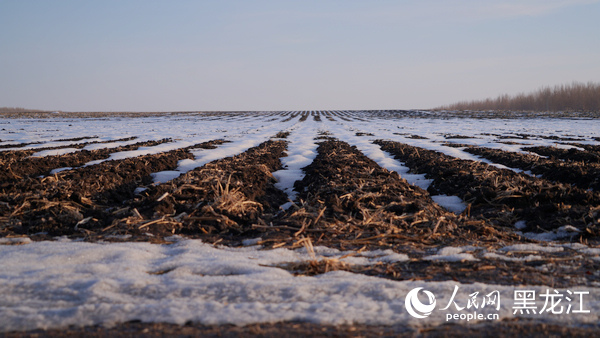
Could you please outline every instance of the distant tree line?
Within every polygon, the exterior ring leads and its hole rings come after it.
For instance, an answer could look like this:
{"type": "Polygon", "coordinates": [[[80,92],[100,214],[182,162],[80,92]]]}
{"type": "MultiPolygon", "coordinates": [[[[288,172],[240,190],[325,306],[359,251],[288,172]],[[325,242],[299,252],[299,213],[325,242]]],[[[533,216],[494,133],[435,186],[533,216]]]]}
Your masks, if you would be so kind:
{"type": "Polygon", "coordinates": [[[455,110],[507,110],[530,111],[565,111],[588,112],[600,112],[600,84],[591,82],[586,83],[574,82],[572,84],[543,87],[534,92],[527,94],[523,93],[512,96],[506,94],[493,99],[489,98],[484,100],[466,101],[456,103],[451,105],[441,107],[438,109],[455,110]]]}

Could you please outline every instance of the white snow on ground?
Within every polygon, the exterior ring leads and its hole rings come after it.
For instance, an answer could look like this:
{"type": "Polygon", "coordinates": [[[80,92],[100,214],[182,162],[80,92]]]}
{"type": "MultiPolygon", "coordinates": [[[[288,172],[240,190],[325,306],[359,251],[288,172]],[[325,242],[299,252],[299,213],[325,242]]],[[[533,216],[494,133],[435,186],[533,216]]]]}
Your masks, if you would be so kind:
{"type": "MultiPolygon", "coordinates": [[[[528,232],[524,233],[520,231],[517,231],[516,234],[523,236],[526,238],[539,241],[554,241],[564,239],[568,239],[576,237],[581,231],[578,229],[570,225],[566,225],[550,231],[540,233],[528,232]]],[[[523,229],[527,226],[524,221],[519,221],[514,224],[517,229],[523,229]]]]}
{"type": "MultiPolygon", "coordinates": [[[[485,295],[498,290],[501,297],[500,320],[519,316],[566,324],[598,323],[600,310],[600,287],[581,287],[568,289],[589,292],[582,307],[590,313],[518,315],[512,309],[515,290],[532,290],[538,295],[555,289],[550,286],[502,286],[478,283],[407,281],[400,282],[337,271],[313,277],[296,277],[275,265],[311,259],[306,250],[262,250],[256,246],[261,240],[248,241],[245,248],[215,247],[196,240],[181,240],[171,245],[155,245],[147,243],[117,243],[109,244],[62,241],[33,243],[27,238],[0,238],[0,331],[99,324],[107,325],[132,320],[179,323],[190,320],[206,324],[275,322],[285,320],[332,324],[350,323],[365,324],[401,324],[416,326],[444,324],[448,313],[463,314],[468,310],[441,310],[449,301],[455,286],[459,287],[455,301],[463,307],[474,292],[485,295]],[[436,295],[437,306],[427,319],[412,318],[406,310],[405,298],[409,291],[420,286],[436,295]]],[[[172,142],[134,152],[115,154],[113,158],[155,153],[216,139],[233,141],[210,150],[193,150],[195,159],[182,161],[176,172],[155,174],[158,181],[167,180],[210,161],[239,153],[284,130],[290,130],[287,169],[277,174],[280,186],[292,197],[293,180],[302,179],[302,172],[296,171],[314,158],[315,143],[304,144],[315,137],[317,127],[357,147],[380,165],[410,180],[407,168],[371,143],[376,139],[388,139],[442,152],[460,158],[473,158],[459,148],[443,146],[444,142],[463,143],[515,151],[527,145],[552,145],[565,148],[564,142],[534,137],[522,139],[517,134],[581,136],[588,139],[583,144],[600,144],[592,139],[600,128],[600,120],[566,119],[428,119],[371,117],[362,120],[352,119],[358,114],[337,111],[333,122],[322,116],[322,122],[314,122],[312,116],[300,123],[299,116],[287,122],[281,122],[290,115],[263,113],[242,113],[225,116],[211,116],[200,114],[132,118],[70,119],[1,119],[0,144],[41,142],[21,149],[32,149],[81,143],[92,139],[75,142],[50,142],[54,140],[99,135],[97,140],[106,141],[136,136],[135,142],[172,138],[172,142]],[[473,137],[468,139],[445,139],[444,134],[456,134],[473,137]],[[501,139],[491,134],[515,136],[510,139],[501,139]],[[357,131],[374,134],[374,136],[356,136],[357,131]],[[412,139],[410,135],[420,135],[428,139],[412,139]],[[500,141],[515,141],[523,144],[505,144],[500,141]]],[[[422,258],[428,260],[472,260],[477,250],[487,259],[530,261],[568,248],[591,259],[600,260],[600,249],[587,247],[578,243],[510,245],[491,253],[481,248],[443,248],[422,258]]],[[[408,261],[410,257],[390,250],[366,252],[343,252],[317,246],[317,255],[356,264],[408,261]]],[[[534,236],[550,240],[567,239],[575,232],[565,228],[534,236]]],[[[438,203],[458,207],[459,201],[452,197],[437,196],[438,203]]],[[[422,175],[414,175],[413,183],[427,185],[422,175]]],[[[485,314],[495,312],[491,306],[476,311],[485,314]]],[[[543,299],[538,297],[535,302],[539,310],[543,305],[543,299]]],[[[99,145],[85,146],[96,150],[99,145]]],[[[566,295],[566,288],[557,290],[566,295]]]]}
{"type": "MultiPolygon", "coordinates": [[[[460,148],[447,147],[442,143],[460,143],[520,152],[522,147],[532,145],[547,145],[568,148],[566,142],[544,139],[538,136],[552,135],[587,138],[583,144],[596,144],[600,142],[591,140],[600,128],[600,120],[551,118],[535,119],[495,119],[455,118],[447,119],[437,118],[435,113],[428,113],[434,118],[396,118],[391,114],[358,119],[360,112],[335,111],[335,121],[330,121],[322,115],[321,129],[342,132],[339,137],[357,146],[380,165],[399,173],[414,184],[427,187],[427,181],[418,175],[411,178],[403,164],[367,144],[377,138],[389,139],[441,152],[459,158],[477,160],[500,167],[504,167],[465,152],[460,148]],[[375,136],[354,136],[355,131],[371,133],[375,136]],[[445,138],[444,135],[460,135],[472,138],[445,138]],[[524,139],[517,134],[528,134],[535,135],[524,139]],[[413,139],[410,135],[417,135],[428,139],[413,139]],[[513,141],[521,144],[505,144],[504,141],[513,141]],[[344,116],[351,121],[343,120],[338,116],[344,116]],[[501,135],[514,138],[500,138],[496,135],[501,135]]],[[[131,152],[113,154],[110,159],[118,159],[146,154],[153,154],[219,138],[230,140],[269,130],[274,134],[298,122],[299,115],[289,123],[281,123],[289,114],[265,112],[243,112],[219,116],[207,114],[170,115],[132,118],[128,117],[95,118],[3,119],[3,128],[0,132],[1,144],[13,144],[33,142],[41,142],[21,148],[0,148],[0,151],[61,146],[92,141],[107,141],[135,136],[139,139],[122,143],[118,145],[169,138],[175,141],[154,147],[148,147],[131,152]],[[71,142],[50,140],[84,137],[95,136],[95,138],[71,142]]],[[[87,145],[88,150],[115,146],[115,143],[87,145]]],[[[63,153],[68,150],[53,150],[36,155],[48,155],[52,153],[63,153]]],[[[313,120],[311,115],[304,124],[313,120]]]]}
{"type": "MultiPolygon", "coordinates": [[[[37,152],[31,155],[31,157],[42,157],[49,156],[62,155],[77,152],[83,150],[95,150],[109,148],[114,148],[140,142],[139,138],[134,140],[117,142],[99,143],[92,143],[87,145],[80,149],[76,148],[71,148],[51,149],[37,152]]],[[[56,143],[52,142],[48,143],[44,143],[42,147],[51,147],[56,146],[56,143]]],[[[73,143],[61,142],[67,145],[77,144],[73,143]]],[[[87,142],[92,142],[95,140],[84,140],[87,142]]],[[[40,146],[35,147],[40,149],[40,146]]]]}
{"type": "MultiPolygon", "coordinates": [[[[273,136],[279,131],[287,128],[297,122],[293,120],[282,123],[279,119],[274,122],[270,122],[270,124],[265,124],[265,121],[259,121],[259,126],[255,126],[235,135],[226,135],[222,138],[229,142],[221,145],[214,149],[196,149],[191,151],[194,156],[194,160],[188,159],[179,161],[178,168],[174,171],[170,171],[155,173],[153,175],[155,183],[163,183],[175,178],[182,174],[202,166],[212,161],[239,154],[266,141],[273,136]]],[[[215,138],[210,137],[201,142],[208,141],[215,138]]]]}
{"type": "Polygon", "coordinates": [[[70,167],[62,167],[64,168],[60,168],[54,169],[50,171],[50,175],[53,175],[63,171],[71,170],[74,168],[70,167]]]}
{"type": "Polygon", "coordinates": [[[439,249],[437,254],[423,257],[424,260],[443,261],[455,262],[456,261],[476,261],[477,259],[470,253],[466,253],[465,251],[473,250],[478,248],[470,247],[446,247],[439,249]]]}
{"type": "Polygon", "coordinates": [[[94,143],[86,145],[83,149],[89,151],[102,149],[111,148],[115,148],[123,146],[125,146],[141,142],[138,138],[132,140],[126,141],[113,142],[103,143],[94,143]]]}
{"type": "Polygon", "coordinates": [[[509,261],[526,261],[524,262],[530,261],[543,260],[543,257],[538,255],[530,255],[522,257],[511,257],[494,253],[485,253],[483,258],[493,259],[497,259],[509,261]]]}
{"type": "Polygon", "coordinates": [[[546,246],[542,246],[537,244],[516,244],[514,245],[508,246],[499,250],[509,252],[548,252],[546,253],[562,252],[564,249],[561,247],[546,246]]]}
{"type": "MultiPolygon", "coordinates": [[[[335,137],[350,144],[355,146],[368,157],[373,160],[379,165],[391,171],[395,171],[409,183],[425,189],[431,184],[432,180],[427,178],[422,174],[413,174],[407,173],[410,169],[400,162],[393,158],[389,153],[382,151],[378,145],[371,142],[379,137],[377,133],[372,136],[357,136],[357,132],[366,132],[368,125],[363,125],[363,129],[357,129],[349,123],[343,122],[338,122],[329,129],[335,137]]],[[[458,196],[452,196],[441,195],[437,196],[432,196],[435,202],[448,210],[456,213],[460,213],[466,209],[466,205],[458,196]]]]}
{"type": "Polygon", "coordinates": [[[458,214],[462,213],[467,207],[466,203],[460,198],[458,196],[436,195],[431,195],[432,199],[438,204],[450,211],[458,214]]]}
{"type": "Polygon", "coordinates": [[[79,150],[80,149],[74,148],[61,148],[59,149],[51,149],[38,152],[35,153],[30,156],[33,157],[40,157],[51,156],[62,155],[75,152],[79,150]]]}
{"type": "MultiPolygon", "coordinates": [[[[294,189],[294,183],[304,177],[303,167],[309,166],[317,155],[316,150],[318,146],[315,139],[319,133],[319,129],[322,125],[322,122],[317,122],[312,119],[308,119],[303,122],[299,122],[287,130],[291,133],[287,137],[288,145],[287,156],[281,158],[283,169],[273,172],[273,175],[278,181],[275,186],[283,191],[288,195],[288,200],[295,201],[297,193],[294,189]]],[[[282,206],[283,210],[291,207],[291,201],[282,206]]]]}
{"type": "MultiPolygon", "coordinates": [[[[500,320],[520,316],[567,324],[598,323],[600,310],[600,288],[576,287],[567,290],[586,292],[580,305],[577,298],[572,307],[591,312],[564,314],[514,314],[513,294],[515,290],[533,290],[539,295],[556,289],[545,286],[503,286],[483,283],[465,284],[454,282],[395,281],[339,271],[311,277],[297,276],[276,266],[281,264],[309,260],[310,256],[301,250],[215,247],[197,240],[181,240],[173,244],[161,245],[145,243],[115,243],[109,244],[65,241],[38,242],[17,246],[0,246],[0,327],[0,331],[42,329],[101,324],[107,326],[131,320],[184,324],[187,320],[205,324],[243,324],[285,321],[305,321],[324,324],[361,324],[384,325],[401,324],[410,326],[439,325],[445,323],[448,314],[466,314],[475,311],[484,315],[498,313],[500,320]],[[405,309],[405,299],[409,291],[420,286],[435,295],[437,304],[430,316],[425,319],[414,319],[405,309]],[[475,291],[482,297],[495,291],[500,294],[500,310],[492,306],[472,310],[443,309],[449,302],[456,286],[458,290],[453,300],[455,304],[464,307],[475,291]]],[[[544,302],[541,298],[534,303],[541,309],[544,302]]],[[[566,288],[556,290],[566,295],[566,288]]]]}
{"type": "Polygon", "coordinates": [[[355,146],[368,157],[374,161],[379,165],[391,171],[395,171],[410,183],[425,189],[430,185],[431,180],[425,178],[425,175],[419,174],[408,174],[409,168],[402,163],[396,160],[388,153],[381,150],[379,146],[371,142],[378,137],[372,136],[356,136],[356,132],[364,132],[369,129],[358,129],[352,126],[352,122],[341,121],[334,124],[330,125],[328,130],[336,137],[341,140],[355,146]]]}
{"type": "Polygon", "coordinates": [[[560,136],[588,138],[584,141],[576,141],[585,144],[599,144],[590,138],[597,137],[597,131],[600,126],[600,121],[596,119],[566,119],[562,118],[522,119],[479,119],[469,118],[465,119],[453,118],[448,119],[434,118],[430,119],[412,118],[394,118],[387,114],[387,118],[373,117],[366,123],[350,122],[358,128],[375,134],[377,138],[386,138],[415,146],[438,151],[454,157],[477,160],[474,155],[463,152],[460,148],[453,148],[442,145],[442,143],[459,143],[526,153],[520,147],[533,146],[544,146],[563,145],[567,142],[544,139],[539,136],[560,136]],[[512,138],[499,138],[497,134],[506,137],[519,134],[526,134],[537,135],[526,139],[516,136],[512,138]],[[459,135],[471,138],[445,138],[444,135],[459,135]],[[428,139],[413,139],[411,135],[425,137],[428,139]],[[511,141],[521,144],[508,144],[501,142],[511,141]]]}

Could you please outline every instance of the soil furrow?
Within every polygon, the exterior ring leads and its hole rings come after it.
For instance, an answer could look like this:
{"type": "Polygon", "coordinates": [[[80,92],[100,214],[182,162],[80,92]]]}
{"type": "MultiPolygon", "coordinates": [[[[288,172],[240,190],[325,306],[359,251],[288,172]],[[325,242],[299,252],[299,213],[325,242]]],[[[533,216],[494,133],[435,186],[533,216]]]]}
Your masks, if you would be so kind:
{"type": "Polygon", "coordinates": [[[273,185],[277,182],[271,173],[282,168],[280,158],[285,156],[286,142],[282,140],[269,140],[238,155],[214,161],[191,171],[168,183],[150,187],[135,199],[127,203],[127,213],[132,216],[118,220],[111,231],[120,234],[135,234],[138,229],[142,228],[157,235],[183,234],[193,236],[200,236],[209,241],[233,241],[239,244],[242,239],[256,235],[253,225],[258,224],[267,225],[267,221],[279,210],[279,206],[287,201],[287,196],[273,185]],[[135,208],[141,218],[131,212],[135,208]],[[155,221],[150,227],[143,225],[155,221]]]}
{"type": "Polygon", "coordinates": [[[548,180],[570,184],[573,184],[582,189],[593,189],[600,192],[600,165],[595,163],[575,162],[570,161],[566,162],[556,158],[542,158],[535,155],[518,153],[482,147],[468,147],[464,151],[480,156],[494,162],[514,168],[531,171],[534,175],[541,175],[548,180]]]}
{"type": "Polygon", "coordinates": [[[305,236],[310,237],[315,244],[323,244],[344,249],[363,246],[374,247],[398,248],[398,245],[420,245],[467,242],[477,240],[481,242],[493,243],[508,235],[497,232],[484,222],[467,219],[446,211],[432,201],[428,193],[424,190],[409,184],[395,173],[381,167],[360,152],[357,148],[331,138],[319,143],[318,154],[313,163],[303,169],[307,175],[295,184],[295,190],[299,192],[297,205],[276,219],[274,223],[292,234],[296,241],[305,236]]]}
{"type": "MultiPolygon", "coordinates": [[[[190,147],[158,154],[108,161],[95,165],[62,172],[45,178],[29,177],[1,187],[0,200],[0,233],[32,234],[43,232],[51,236],[60,235],[82,235],[76,224],[85,224],[87,229],[95,229],[109,225],[118,214],[113,214],[113,209],[123,208],[123,202],[133,198],[135,189],[141,185],[152,184],[152,173],[160,171],[176,169],[181,159],[193,159],[193,155],[189,152],[190,147]]],[[[192,146],[195,147],[213,148],[224,141],[218,140],[192,146]]]]}
{"type": "Polygon", "coordinates": [[[371,265],[356,265],[346,264],[338,260],[326,259],[279,266],[292,272],[296,275],[316,275],[335,270],[342,270],[360,274],[381,277],[401,281],[406,280],[443,281],[452,280],[462,283],[488,283],[502,285],[552,285],[558,288],[571,286],[575,283],[580,286],[595,286],[600,280],[600,276],[597,272],[600,267],[600,262],[564,251],[562,256],[550,255],[530,260],[515,261],[479,257],[475,260],[449,261],[436,261],[416,259],[401,262],[389,263],[382,262],[371,265]],[[327,268],[324,263],[330,263],[327,268]]]}
{"type": "MultiPolygon", "coordinates": [[[[42,147],[33,149],[35,152],[47,150],[56,149],[74,148],[79,149],[83,148],[88,145],[93,144],[109,143],[116,142],[129,141],[134,139],[138,137],[129,137],[125,138],[105,141],[95,141],[78,143],[59,146],[51,147],[42,147]]],[[[0,149],[13,148],[19,148],[31,145],[37,144],[41,144],[43,142],[34,142],[32,143],[25,143],[4,145],[0,146],[0,149]]],[[[74,142],[86,139],[98,138],[96,137],[77,137],[79,138],[75,138],[52,140],[46,142],[74,142]]]]}
{"type": "Polygon", "coordinates": [[[478,336],[521,337],[549,337],[558,336],[581,337],[594,337],[600,328],[599,324],[580,325],[576,326],[563,323],[555,324],[540,320],[519,318],[519,320],[485,321],[466,325],[453,323],[436,326],[414,328],[403,324],[391,325],[371,325],[357,324],[327,325],[296,321],[253,324],[243,326],[231,325],[204,325],[191,322],[184,325],[168,323],[149,323],[138,321],[119,323],[109,328],[101,325],[44,330],[39,329],[25,332],[6,332],[6,338],[37,337],[144,337],[149,336],[196,337],[241,337],[245,336],[268,337],[419,337],[474,337],[478,336]]]}
{"type": "Polygon", "coordinates": [[[507,169],[501,169],[479,162],[458,159],[433,151],[396,142],[379,140],[375,143],[411,168],[411,172],[424,174],[433,181],[428,190],[433,194],[457,195],[471,205],[466,209],[471,215],[501,226],[512,226],[518,221],[526,221],[527,231],[552,230],[569,225],[578,228],[583,236],[597,238],[600,234],[600,194],[574,187],[568,184],[551,182],[547,180],[516,173],[507,169]]]}
{"type": "Polygon", "coordinates": [[[539,146],[535,147],[528,147],[522,148],[522,150],[536,153],[540,155],[549,157],[553,159],[559,159],[567,161],[575,162],[594,163],[600,163],[600,156],[599,154],[587,151],[582,151],[574,148],[568,149],[562,149],[554,147],[546,146],[539,146]]]}
{"type": "MultiPolygon", "coordinates": [[[[584,149],[590,152],[592,152],[596,154],[600,154],[600,145],[593,145],[577,143],[567,143],[567,144],[579,147],[584,149]]],[[[594,138],[594,140],[599,141],[600,141],[600,138],[594,138]]]]}
{"type": "MultiPolygon", "coordinates": [[[[0,187],[2,187],[7,183],[16,181],[23,178],[40,176],[41,175],[47,175],[54,169],[68,167],[79,167],[90,161],[106,159],[110,157],[110,154],[118,152],[135,150],[142,146],[149,147],[172,141],[171,139],[162,139],[164,140],[140,142],[134,144],[112,148],[107,148],[88,151],[89,150],[83,150],[71,153],[61,155],[38,157],[33,157],[23,158],[26,156],[19,156],[6,159],[0,159],[0,181],[4,182],[0,187]]],[[[30,154],[34,152],[24,151],[30,154]]]]}

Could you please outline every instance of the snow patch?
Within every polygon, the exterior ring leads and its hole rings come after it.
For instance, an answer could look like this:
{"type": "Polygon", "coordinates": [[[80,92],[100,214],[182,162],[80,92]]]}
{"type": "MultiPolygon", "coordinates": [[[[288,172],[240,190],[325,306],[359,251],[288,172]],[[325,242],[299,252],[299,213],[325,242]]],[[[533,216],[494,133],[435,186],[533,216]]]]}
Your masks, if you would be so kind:
{"type": "Polygon", "coordinates": [[[500,251],[511,252],[539,252],[552,253],[565,251],[563,247],[549,246],[543,246],[536,244],[514,244],[516,245],[507,246],[500,249],[500,251]]]}
{"type": "Polygon", "coordinates": [[[432,195],[431,198],[439,205],[452,212],[459,214],[465,210],[467,206],[465,202],[461,198],[457,196],[437,195],[432,195]]]}

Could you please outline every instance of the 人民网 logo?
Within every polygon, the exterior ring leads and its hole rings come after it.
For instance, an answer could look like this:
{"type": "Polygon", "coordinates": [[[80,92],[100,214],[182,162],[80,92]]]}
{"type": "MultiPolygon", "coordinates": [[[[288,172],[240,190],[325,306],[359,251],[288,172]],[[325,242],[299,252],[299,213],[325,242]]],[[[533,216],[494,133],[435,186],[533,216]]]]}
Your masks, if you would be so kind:
{"type": "Polygon", "coordinates": [[[407,295],[405,301],[405,306],[407,310],[410,315],[416,318],[425,318],[431,314],[434,309],[436,305],[436,300],[434,295],[430,291],[424,290],[423,291],[427,296],[429,300],[429,304],[424,304],[418,299],[418,294],[422,287],[418,287],[410,291],[407,295]]]}

